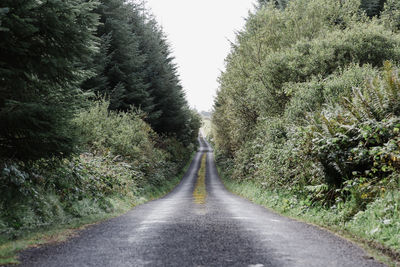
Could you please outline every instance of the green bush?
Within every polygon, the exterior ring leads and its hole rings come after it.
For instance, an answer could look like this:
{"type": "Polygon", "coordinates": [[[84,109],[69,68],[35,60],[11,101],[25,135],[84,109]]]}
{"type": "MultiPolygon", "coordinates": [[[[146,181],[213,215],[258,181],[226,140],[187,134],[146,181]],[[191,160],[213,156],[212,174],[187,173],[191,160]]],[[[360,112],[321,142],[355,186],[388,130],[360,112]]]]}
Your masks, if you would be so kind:
{"type": "Polygon", "coordinates": [[[341,97],[349,97],[352,93],[352,88],[364,85],[369,77],[373,77],[377,75],[378,71],[368,64],[361,66],[357,64],[352,64],[343,70],[339,70],[325,78],[321,78],[313,77],[310,81],[302,83],[289,83],[284,85],[284,90],[291,98],[285,110],[285,118],[294,123],[302,125],[306,124],[309,119],[307,115],[308,114],[321,110],[325,103],[337,103],[341,97]]]}
{"type": "Polygon", "coordinates": [[[389,191],[381,197],[376,199],[366,207],[365,211],[358,211],[350,221],[346,225],[347,228],[365,238],[372,241],[386,244],[387,246],[398,250],[400,246],[400,201],[400,196],[398,191],[389,191]],[[360,227],[361,224],[364,227],[360,227]]]}
{"type": "Polygon", "coordinates": [[[243,184],[243,188],[257,188],[256,200],[265,201],[285,212],[303,213],[317,217],[325,223],[342,226],[351,220],[353,231],[358,226],[366,232],[365,222],[370,216],[373,224],[363,236],[372,239],[379,236],[381,243],[398,248],[398,244],[389,236],[399,229],[392,225],[379,227],[386,234],[376,234],[379,221],[392,220],[398,224],[398,215],[386,213],[386,219],[373,219],[373,210],[390,202],[385,192],[395,192],[399,189],[400,159],[400,85],[399,71],[385,60],[397,66],[400,62],[399,7],[398,1],[388,0],[380,17],[368,17],[360,8],[360,1],[293,0],[284,8],[278,9],[271,5],[261,5],[254,14],[250,14],[243,31],[239,33],[230,53],[226,59],[226,70],[219,79],[220,86],[215,100],[212,133],[215,146],[217,163],[226,176],[231,178],[233,184],[243,184]]]}
{"type": "Polygon", "coordinates": [[[259,117],[280,117],[286,114],[297,120],[297,114],[315,110],[327,101],[336,101],[340,96],[348,94],[352,87],[362,83],[366,76],[374,73],[373,68],[381,67],[384,60],[400,61],[400,40],[398,36],[375,21],[361,23],[356,21],[344,29],[335,29],[320,34],[313,39],[300,39],[291,46],[283,47],[276,51],[269,51],[266,47],[263,56],[255,63],[249,63],[247,58],[235,49],[227,59],[227,71],[221,75],[220,81],[221,87],[217,98],[213,117],[217,126],[221,128],[214,135],[217,147],[228,151],[232,154],[247,140],[253,138],[252,134],[259,117]],[[347,84],[338,80],[342,75],[347,84]]]}
{"type": "Polygon", "coordinates": [[[109,103],[103,100],[93,103],[87,110],[80,112],[74,121],[79,135],[88,146],[92,149],[102,151],[110,150],[116,155],[120,155],[134,159],[151,155],[156,135],[148,124],[143,121],[143,115],[133,110],[129,112],[118,112],[109,110],[109,103]]]}
{"type": "Polygon", "coordinates": [[[314,145],[312,150],[315,156],[324,168],[327,182],[338,186],[345,180],[355,176],[364,176],[383,179],[397,168],[397,157],[400,152],[397,142],[399,138],[400,121],[399,117],[400,113],[400,83],[397,71],[393,70],[390,64],[386,63],[385,70],[381,76],[358,88],[354,86],[352,96],[343,99],[340,106],[335,105],[326,107],[321,113],[320,117],[309,127],[314,145]]]}
{"type": "Polygon", "coordinates": [[[186,162],[194,146],[185,147],[174,138],[159,138],[142,118],[142,114],[135,112],[120,112],[108,111],[108,102],[100,101],[92,104],[87,110],[81,111],[76,117],[73,122],[75,129],[81,137],[82,153],[65,158],[50,158],[24,162],[8,159],[0,162],[0,220],[2,224],[0,228],[0,234],[8,238],[28,230],[57,223],[66,223],[74,219],[102,213],[109,213],[115,209],[113,200],[121,198],[135,203],[146,189],[163,186],[176,176],[186,162]]]}
{"type": "Polygon", "coordinates": [[[400,58],[400,39],[382,26],[372,23],[366,24],[356,24],[345,30],[337,30],[314,39],[310,41],[300,41],[291,48],[287,49],[283,49],[278,52],[269,54],[262,63],[260,74],[263,78],[265,86],[264,90],[255,90],[253,93],[258,100],[258,110],[263,116],[280,115],[284,111],[287,103],[290,99],[290,95],[285,88],[285,84],[290,83],[306,82],[316,76],[324,79],[342,68],[346,68],[353,63],[361,65],[369,64],[374,67],[378,67],[382,66],[384,60],[391,60],[398,62],[400,58]]]}

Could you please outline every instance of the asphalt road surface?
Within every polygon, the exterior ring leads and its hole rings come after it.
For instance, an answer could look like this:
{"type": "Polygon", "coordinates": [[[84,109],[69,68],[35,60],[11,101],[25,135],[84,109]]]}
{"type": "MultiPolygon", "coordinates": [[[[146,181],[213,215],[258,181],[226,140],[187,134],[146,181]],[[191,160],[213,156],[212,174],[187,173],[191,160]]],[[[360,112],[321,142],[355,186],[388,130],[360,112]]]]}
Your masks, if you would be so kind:
{"type": "Polygon", "coordinates": [[[207,143],[201,139],[199,150],[180,184],[166,197],[138,206],[124,215],[90,227],[80,232],[78,236],[60,244],[31,249],[20,254],[21,266],[228,266],[345,266],[384,266],[366,255],[362,249],[347,241],[318,228],[277,215],[264,208],[232,194],[225,189],[218,177],[211,149],[207,143]],[[196,202],[193,194],[202,155],[206,153],[206,197],[203,203],[196,202]]]}

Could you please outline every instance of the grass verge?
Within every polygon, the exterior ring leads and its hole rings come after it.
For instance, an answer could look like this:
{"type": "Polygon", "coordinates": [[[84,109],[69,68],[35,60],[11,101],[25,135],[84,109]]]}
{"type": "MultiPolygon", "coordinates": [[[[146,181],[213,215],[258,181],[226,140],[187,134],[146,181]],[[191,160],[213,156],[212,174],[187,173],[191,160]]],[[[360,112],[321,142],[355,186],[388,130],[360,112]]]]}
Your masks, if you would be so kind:
{"type": "Polygon", "coordinates": [[[42,245],[63,242],[74,236],[78,235],[78,231],[86,228],[91,225],[122,215],[136,206],[161,197],[171,192],[181,180],[184,174],[187,170],[196,152],[194,152],[184,168],[174,178],[167,181],[159,187],[146,186],[143,190],[140,195],[133,198],[124,197],[124,198],[117,196],[109,198],[109,202],[113,204],[113,208],[112,212],[103,212],[86,216],[80,218],[76,218],[65,224],[54,225],[46,227],[39,228],[33,231],[28,231],[22,234],[15,240],[0,240],[0,265],[13,264],[19,264],[17,253],[28,248],[37,247],[42,245]]]}
{"type": "Polygon", "coordinates": [[[220,168],[218,169],[221,179],[228,190],[255,203],[263,206],[279,214],[304,222],[312,224],[334,233],[355,243],[365,249],[368,254],[378,260],[390,266],[400,266],[400,250],[396,248],[400,239],[398,229],[395,225],[400,226],[400,223],[392,221],[392,227],[388,227],[383,223],[379,214],[388,209],[387,203],[395,200],[397,206],[400,200],[399,194],[392,195],[388,194],[389,199],[382,198],[381,201],[371,205],[364,211],[349,221],[343,223],[340,219],[341,215],[339,210],[330,210],[323,207],[313,206],[307,206],[300,200],[286,191],[270,191],[251,181],[243,181],[239,182],[228,178],[220,168]]]}

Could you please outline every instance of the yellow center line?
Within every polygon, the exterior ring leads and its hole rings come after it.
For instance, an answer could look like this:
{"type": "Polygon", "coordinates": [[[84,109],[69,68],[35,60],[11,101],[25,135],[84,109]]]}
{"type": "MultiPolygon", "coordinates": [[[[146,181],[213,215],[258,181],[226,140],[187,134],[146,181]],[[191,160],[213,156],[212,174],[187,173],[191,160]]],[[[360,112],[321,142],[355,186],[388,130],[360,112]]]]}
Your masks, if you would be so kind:
{"type": "Polygon", "coordinates": [[[195,187],[193,194],[194,202],[197,204],[205,204],[207,194],[206,189],[205,179],[206,173],[206,155],[207,154],[203,153],[201,161],[201,164],[197,175],[197,179],[195,187]]]}

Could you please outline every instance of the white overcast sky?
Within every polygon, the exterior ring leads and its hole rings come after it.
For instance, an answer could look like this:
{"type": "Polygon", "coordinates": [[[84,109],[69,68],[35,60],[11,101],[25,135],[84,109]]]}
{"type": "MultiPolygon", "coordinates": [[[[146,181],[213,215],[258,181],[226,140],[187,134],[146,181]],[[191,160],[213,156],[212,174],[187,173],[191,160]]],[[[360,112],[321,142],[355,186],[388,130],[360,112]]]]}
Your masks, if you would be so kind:
{"type": "Polygon", "coordinates": [[[228,40],[234,41],[235,37],[234,32],[243,28],[248,12],[253,9],[253,4],[256,0],[147,0],[147,6],[154,15],[166,34],[177,63],[182,84],[186,93],[190,106],[194,107],[200,111],[204,110],[207,111],[212,108],[213,100],[218,86],[217,79],[224,68],[224,60],[230,50],[230,45],[228,40]]]}

